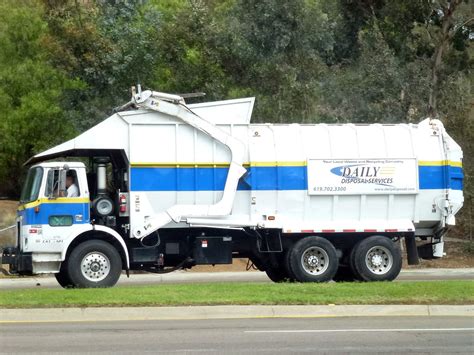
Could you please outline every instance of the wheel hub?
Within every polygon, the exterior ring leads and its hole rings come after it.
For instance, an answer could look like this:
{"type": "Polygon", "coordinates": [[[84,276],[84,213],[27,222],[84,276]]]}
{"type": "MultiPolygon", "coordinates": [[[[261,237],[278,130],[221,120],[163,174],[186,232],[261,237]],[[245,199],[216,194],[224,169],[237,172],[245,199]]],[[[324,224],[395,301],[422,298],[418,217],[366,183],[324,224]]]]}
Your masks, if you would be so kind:
{"type": "Polygon", "coordinates": [[[327,270],[329,263],[329,258],[327,253],[324,249],[319,247],[314,246],[310,247],[304,251],[301,257],[301,263],[303,268],[306,273],[313,275],[318,275],[322,274],[327,270]]]}
{"type": "Polygon", "coordinates": [[[381,265],[382,265],[383,260],[381,255],[373,255],[371,261],[374,266],[379,267],[381,265]]]}
{"type": "Polygon", "coordinates": [[[373,273],[377,275],[383,275],[387,273],[392,269],[393,263],[393,256],[391,252],[386,247],[382,246],[374,246],[367,251],[366,258],[366,265],[369,270],[373,273]]]}
{"type": "Polygon", "coordinates": [[[81,270],[82,274],[87,280],[97,282],[104,280],[108,275],[110,271],[110,261],[108,257],[104,254],[99,252],[90,252],[83,257],[81,264],[81,270]]]}
{"type": "Polygon", "coordinates": [[[318,257],[314,255],[310,255],[312,256],[309,256],[307,261],[309,265],[313,267],[317,265],[318,265],[319,261],[318,257]]]}
{"type": "Polygon", "coordinates": [[[94,263],[91,263],[90,267],[91,271],[96,272],[98,272],[99,271],[101,267],[100,263],[96,262],[92,262],[94,263]]]}

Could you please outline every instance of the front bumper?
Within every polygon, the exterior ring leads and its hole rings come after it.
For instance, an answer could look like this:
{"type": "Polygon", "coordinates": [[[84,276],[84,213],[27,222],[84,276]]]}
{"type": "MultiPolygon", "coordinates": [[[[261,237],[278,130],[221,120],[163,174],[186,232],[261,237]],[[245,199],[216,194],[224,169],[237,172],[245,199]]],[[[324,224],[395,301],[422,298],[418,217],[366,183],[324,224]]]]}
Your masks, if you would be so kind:
{"type": "Polygon", "coordinates": [[[8,274],[31,275],[33,271],[32,253],[23,253],[15,247],[7,247],[0,250],[0,259],[1,271],[8,274]],[[8,265],[8,270],[4,269],[3,265],[8,265]]]}

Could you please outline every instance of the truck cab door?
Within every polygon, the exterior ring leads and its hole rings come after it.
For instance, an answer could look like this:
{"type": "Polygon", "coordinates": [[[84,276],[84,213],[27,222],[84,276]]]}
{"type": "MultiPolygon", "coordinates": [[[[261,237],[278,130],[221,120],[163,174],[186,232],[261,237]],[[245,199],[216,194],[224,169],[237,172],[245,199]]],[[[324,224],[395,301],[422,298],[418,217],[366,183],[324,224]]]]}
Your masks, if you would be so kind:
{"type": "MultiPolygon", "coordinates": [[[[18,213],[21,227],[20,248],[25,252],[49,252],[53,253],[62,251],[64,241],[74,232],[75,226],[79,224],[90,223],[90,207],[85,168],[77,168],[69,169],[70,175],[74,176],[77,186],[77,196],[70,197],[60,188],[65,186],[63,168],[38,166],[31,169],[36,169],[35,176],[42,175],[39,181],[31,184],[34,194],[24,193],[31,196],[20,205],[18,213]]],[[[28,177],[25,189],[28,190],[28,177]]]]}
{"type": "Polygon", "coordinates": [[[74,168],[66,170],[61,168],[52,168],[48,170],[45,188],[45,197],[48,199],[44,201],[45,209],[45,215],[43,221],[52,227],[69,226],[76,224],[89,223],[90,219],[89,193],[88,192],[87,180],[84,168],[74,168]]]}

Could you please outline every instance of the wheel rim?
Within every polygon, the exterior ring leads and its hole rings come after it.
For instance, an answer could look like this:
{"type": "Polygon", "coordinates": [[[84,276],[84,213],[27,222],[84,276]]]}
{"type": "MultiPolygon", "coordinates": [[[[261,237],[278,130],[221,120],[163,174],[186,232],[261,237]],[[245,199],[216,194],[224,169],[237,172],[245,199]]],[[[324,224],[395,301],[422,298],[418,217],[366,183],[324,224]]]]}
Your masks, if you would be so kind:
{"type": "Polygon", "coordinates": [[[375,274],[379,275],[383,275],[389,272],[393,265],[393,256],[391,252],[386,248],[382,246],[374,246],[368,250],[367,254],[365,259],[367,268],[375,274]]]}
{"type": "Polygon", "coordinates": [[[98,252],[90,252],[83,257],[81,264],[81,271],[83,276],[89,281],[98,282],[103,280],[107,277],[110,272],[110,266],[111,264],[109,258],[105,254],[98,252]]]}
{"type": "Polygon", "coordinates": [[[329,257],[326,251],[319,247],[310,247],[305,250],[302,255],[301,260],[301,264],[304,270],[308,273],[312,275],[320,275],[324,273],[327,269],[329,265],[329,257]]]}

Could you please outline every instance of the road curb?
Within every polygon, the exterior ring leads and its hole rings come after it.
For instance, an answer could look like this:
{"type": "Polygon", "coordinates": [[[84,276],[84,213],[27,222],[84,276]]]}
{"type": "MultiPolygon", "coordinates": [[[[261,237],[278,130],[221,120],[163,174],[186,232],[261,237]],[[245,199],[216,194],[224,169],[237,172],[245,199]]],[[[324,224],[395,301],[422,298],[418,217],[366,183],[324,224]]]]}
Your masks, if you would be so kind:
{"type": "Polygon", "coordinates": [[[474,316],[474,305],[321,305],[298,305],[294,306],[286,305],[268,306],[253,305],[249,306],[199,306],[177,307],[122,307],[82,308],[46,308],[24,309],[0,309],[0,323],[66,322],[87,322],[120,321],[175,320],[216,319],[269,318],[307,318],[330,317],[363,317],[386,316],[474,316]]]}

